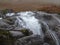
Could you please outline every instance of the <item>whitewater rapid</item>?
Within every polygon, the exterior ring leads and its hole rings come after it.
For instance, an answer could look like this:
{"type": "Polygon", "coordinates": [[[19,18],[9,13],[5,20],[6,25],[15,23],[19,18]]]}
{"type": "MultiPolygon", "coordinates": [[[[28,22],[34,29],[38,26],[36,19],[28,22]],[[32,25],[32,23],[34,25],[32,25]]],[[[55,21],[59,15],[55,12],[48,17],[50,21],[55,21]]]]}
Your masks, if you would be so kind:
{"type": "Polygon", "coordinates": [[[37,35],[41,35],[42,29],[41,28],[41,24],[40,24],[38,19],[35,18],[34,13],[29,11],[30,12],[23,12],[18,13],[16,14],[21,15],[16,17],[17,18],[17,22],[20,27],[22,24],[23,29],[24,28],[30,29],[33,33],[33,34],[37,35]]]}

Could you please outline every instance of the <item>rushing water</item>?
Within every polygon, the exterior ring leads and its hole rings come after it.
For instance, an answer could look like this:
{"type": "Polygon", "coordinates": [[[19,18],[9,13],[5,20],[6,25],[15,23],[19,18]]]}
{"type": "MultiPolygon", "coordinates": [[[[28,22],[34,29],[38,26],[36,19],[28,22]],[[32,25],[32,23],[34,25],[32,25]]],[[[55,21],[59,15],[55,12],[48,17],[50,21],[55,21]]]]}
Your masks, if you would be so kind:
{"type": "Polygon", "coordinates": [[[49,13],[45,13],[45,12],[37,12],[37,14],[33,12],[30,11],[26,11],[26,12],[19,12],[15,14],[15,13],[8,13],[8,14],[6,14],[6,16],[10,16],[11,17],[15,15],[16,20],[15,20],[14,24],[16,26],[15,28],[20,29],[20,28],[27,28],[27,29],[30,29],[30,31],[32,31],[33,32],[33,35],[39,35],[43,37],[44,36],[43,29],[42,29],[42,23],[45,28],[45,30],[44,29],[45,33],[47,33],[53,40],[56,43],[56,45],[59,45],[59,39],[58,39],[58,36],[55,33],[54,31],[52,31],[52,29],[51,30],[49,26],[50,26],[50,24],[52,25],[53,24],[55,25],[56,24],[56,22],[55,23],[52,23],[57,20],[57,23],[60,23],[60,19],[55,16],[56,14],[49,14],[49,13]],[[53,19],[51,20],[49,19],[49,17],[48,17],[49,15],[51,16],[52,15],[53,19]],[[48,16],[44,18],[43,16],[45,15],[45,16],[48,16]],[[47,18],[46,20],[45,18],[47,18]],[[39,14],[37,15],[37,14],[39,14]],[[41,17],[41,18],[40,18],[41,17]],[[49,24],[49,25],[48,25],[49,24]]]}
{"type": "Polygon", "coordinates": [[[37,35],[41,35],[42,29],[41,28],[41,24],[39,24],[39,20],[35,18],[34,13],[29,11],[30,12],[22,12],[17,14],[21,16],[18,16],[16,17],[17,19],[18,26],[21,26],[25,28],[30,29],[33,33],[33,34],[37,35]]]}
{"type": "Polygon", "coordinates": [[[44,32],[48,34],[46,35],[49,35],[51,38],[52,36],[52,38],[56,43],[56,45],[59,45],[59,39],[58,39],[56,34],[54,32],[50,30],[48,24],[47,26],[46,22],[42,21],[40,21],[44,26],[46,28],[46,32],[44,32]]]}

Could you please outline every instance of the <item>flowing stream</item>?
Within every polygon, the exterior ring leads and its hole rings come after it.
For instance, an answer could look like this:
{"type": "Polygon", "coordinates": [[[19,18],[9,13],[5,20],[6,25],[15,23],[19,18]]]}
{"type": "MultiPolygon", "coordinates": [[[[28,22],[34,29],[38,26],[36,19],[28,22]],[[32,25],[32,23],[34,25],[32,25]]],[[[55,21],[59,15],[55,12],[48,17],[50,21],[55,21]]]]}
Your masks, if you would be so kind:
{"type": "MultiPolygon", "coordinates": [[[[49,16],[48,19],[46,19],[43,17],[44,14],[45,16],[51,15],[53,17],[53,19],[55,19],[54,21],[57,20],[57,23],[60,23],[60,19],[56,17],[54,14],[45,13],[45,12],[36,12],[36,13],[30,11],[26,11],[26,12],[19,12],[15,14],[15,13],[7,13],[6,16],[8,16],[8,17],[13,17],[16,18],[16,20],[15,19],[14,26],[16,26],[15,29],[21,29],[21,28],[25,28],[28,29],[34,33],[32,35],[39,35],[44,38],[45,34],[46,34],[51,37],[54,42],[57,43],[55,45],[60,45],[60,44],[59,44],[60,42],[59,42],[59,39],[58,36],[56,34],[52,29],[50,29],[50,27],[49,27],[50,25],[47,24],[50,23],[49,21],[51,21],[51,20],[49,20],[49,16]],[[42,29],[42,23],[44,28],[45,28],[45,30],[42,29]],[[45,31],[45,33],[43,31],[45,31]],[[14,16],[14,15],[16,15],[14,16]],[[38,17],[36,18],[36,17],[38,17]],[[40,18],[40,17],[42,17],[40,18]],[[46,21],[46,20],[48,20],[46,21]]],[[[56,23],[53,23],[56,24],[56,23]]],[[[47,18],[47,17],[46,18],[47,18]]],[[[1,19],[1,18],[0,18],[1,19]]],[[[12,19],[13,20],[13,19],[12,19]]],[[[53,22],[53,21],[52,22],[53,22]]]]}

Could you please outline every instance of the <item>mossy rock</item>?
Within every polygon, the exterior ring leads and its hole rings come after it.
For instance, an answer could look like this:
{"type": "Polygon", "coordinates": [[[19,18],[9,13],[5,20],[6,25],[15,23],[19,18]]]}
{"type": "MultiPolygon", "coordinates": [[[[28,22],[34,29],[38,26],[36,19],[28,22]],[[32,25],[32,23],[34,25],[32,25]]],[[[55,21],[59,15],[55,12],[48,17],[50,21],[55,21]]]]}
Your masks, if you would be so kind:
{"type": "Polygon", "coordinates": [[[0,43],[1,41],[0,45],[13,45],[13,44],[15,40],[15,38],[10,37],[10,35],[9,31],[0,31],[0,43]]]}
{"type": "Polygon", "coordinates": [[[28,36],[34,34],[28,29],[24,29],[20,30],[25,36],[28,36]]]}
{"type": "Polygon", "coordinates": [[[8,13],[12,13],[14,11],[11,9],[4,9],[6,10],[2,10],[3,15],[4,14],[8,13]]]}

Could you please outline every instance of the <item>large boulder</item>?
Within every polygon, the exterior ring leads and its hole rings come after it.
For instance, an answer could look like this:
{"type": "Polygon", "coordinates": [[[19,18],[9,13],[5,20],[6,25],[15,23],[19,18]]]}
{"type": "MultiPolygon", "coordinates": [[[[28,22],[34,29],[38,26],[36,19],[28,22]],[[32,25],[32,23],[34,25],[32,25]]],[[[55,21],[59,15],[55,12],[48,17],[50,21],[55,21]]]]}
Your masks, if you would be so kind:
{"type": "Polygon", "coordinates": [[[22,32],[18,31],[9,31],[12,37],[17,38],[17,39],[23,37],[24,35],[22,32]]]}
{"type": "Polygon", "coordinates": [[[15,43],[15,45],[43,45],[43,44],[44,40],[43,42],[42,37],[41,39],[39,35],[31,35],[33,36],[28,36],[18,39],[15,43]]]}

